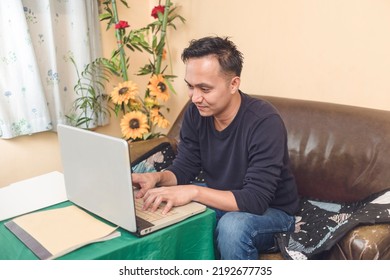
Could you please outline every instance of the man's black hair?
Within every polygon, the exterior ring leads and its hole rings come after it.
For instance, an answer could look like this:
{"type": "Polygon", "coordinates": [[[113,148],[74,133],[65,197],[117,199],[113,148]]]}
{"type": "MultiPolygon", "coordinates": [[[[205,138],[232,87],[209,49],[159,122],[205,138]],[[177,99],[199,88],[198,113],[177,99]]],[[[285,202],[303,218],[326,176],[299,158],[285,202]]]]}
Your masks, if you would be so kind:
{"type": "Polygon", "coordinates": [[[228,73],[233,73],[237,76],[241,75],[243,64],[243,56],[241,52],[237,48],[233,42],[227,37],[221,38],[223,37],[206,37],[199,39],[190,41],[189,45],[183,52],[181,56],[183,62],[185,62],[192,58],[200,58],[205,56],[212,55],[216,56],[223,72],[228,73]]]}

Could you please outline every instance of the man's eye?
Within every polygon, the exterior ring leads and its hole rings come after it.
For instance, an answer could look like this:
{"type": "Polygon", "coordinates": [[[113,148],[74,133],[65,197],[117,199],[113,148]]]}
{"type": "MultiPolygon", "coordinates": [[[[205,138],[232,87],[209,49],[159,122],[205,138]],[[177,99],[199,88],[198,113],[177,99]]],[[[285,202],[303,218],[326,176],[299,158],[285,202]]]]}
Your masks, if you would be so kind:
{"type": "Polygon", "coordinates": [[[210,89],[208,88],[201,88],[202,92],[206,93],[210,92],[210,89]]]}

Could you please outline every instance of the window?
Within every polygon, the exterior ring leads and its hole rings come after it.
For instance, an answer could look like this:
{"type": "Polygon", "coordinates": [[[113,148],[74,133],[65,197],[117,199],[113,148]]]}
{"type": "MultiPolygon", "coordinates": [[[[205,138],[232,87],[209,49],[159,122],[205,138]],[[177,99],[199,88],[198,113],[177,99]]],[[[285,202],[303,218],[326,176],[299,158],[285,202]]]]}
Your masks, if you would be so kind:
{"type": "Polygon", "coordinates": [[[43,131],[54,130],[58,123],[66,123],[66,116],[72,108],[72,104],[76,97],[73,88],[77,81],[77,73],[69,58],[72,57],[80,69],[101,55],[100,25],[98,15],[98,4],[96,0],[69,0],[65,1],[51,0],[14,0],[12,1],[0,1],[0,75],[0,138],[8,139],[22,135],[27,135],[43,131]]]}

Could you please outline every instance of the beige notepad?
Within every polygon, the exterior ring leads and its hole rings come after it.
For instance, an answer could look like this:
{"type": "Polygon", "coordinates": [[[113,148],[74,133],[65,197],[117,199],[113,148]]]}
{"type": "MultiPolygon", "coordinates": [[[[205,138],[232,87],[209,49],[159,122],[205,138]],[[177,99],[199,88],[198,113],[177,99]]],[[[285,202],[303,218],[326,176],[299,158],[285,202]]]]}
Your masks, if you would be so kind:
{"type": "Polygon", "coordinates": [[[12,231],[15,235],[41,259],[54,259],[90,243],[99,242],[120,236],[120,232],[116,231],[117,227],[111,226],[97,219],[83,210],[74,205],[66,207],[31,213],[13,219],[5,224],[8,229],[12,231]]]}

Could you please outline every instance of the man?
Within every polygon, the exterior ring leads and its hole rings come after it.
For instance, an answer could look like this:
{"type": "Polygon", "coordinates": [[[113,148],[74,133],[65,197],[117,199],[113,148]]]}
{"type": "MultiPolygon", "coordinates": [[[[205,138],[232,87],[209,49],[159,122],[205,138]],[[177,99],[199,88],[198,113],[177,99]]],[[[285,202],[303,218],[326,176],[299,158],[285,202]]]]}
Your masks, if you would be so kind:
{"type": "Polygon", "coordinates": [[[167,202],[163,212],[167,212],[174,206],[182,205],[192,201],[200,202],[216,210],[218,221],[216,232],[218,249],[222,259],[257,259],[260,252],[267,251],[275,247],[274,233],[292,231],[294,227],[294,214],[298,204],[298,197],[294,178],[289,168],[289,158],[287,146],[287,133],[283,122],[275,108],[265,101],[252,98],[239,90],[243,59],[242,55],[228,38],[214,37],[208,37],[197,40],[193,40],[181,55],[186,67],[185,80],[188,86],[190,98],[192,102],[185,114],[181,130],[177,156],[172,165],[164,171],[156,173],[133,174],[133,181],[141,187],[138,196],[144,198],[144,208],[155,211],[161,202],[167,202]],[[206,187],[192,184],[192,180],[199,174],[200,170],[204,172],[206,187]]]}

